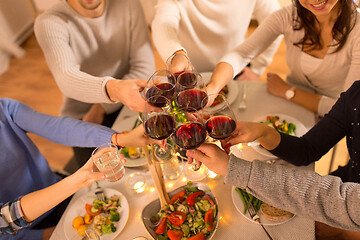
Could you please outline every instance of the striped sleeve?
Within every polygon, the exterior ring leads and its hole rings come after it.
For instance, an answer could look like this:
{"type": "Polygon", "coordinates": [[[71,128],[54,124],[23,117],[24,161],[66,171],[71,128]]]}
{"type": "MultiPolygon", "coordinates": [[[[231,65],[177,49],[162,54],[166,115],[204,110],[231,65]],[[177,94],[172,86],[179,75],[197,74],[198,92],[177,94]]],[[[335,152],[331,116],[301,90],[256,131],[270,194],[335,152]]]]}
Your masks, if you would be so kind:
{"type": "Polygon", "coordinates": [[[17,233],[17,230],[27,227],[31,225],[31,222],[28,222],[24,219],[24,215],[21,209],[21,207],[20,203],[21,197],[14,201],[15,202],[0,203],[0,235],[4,234],[7,235],[12,235],[17,233]]]}

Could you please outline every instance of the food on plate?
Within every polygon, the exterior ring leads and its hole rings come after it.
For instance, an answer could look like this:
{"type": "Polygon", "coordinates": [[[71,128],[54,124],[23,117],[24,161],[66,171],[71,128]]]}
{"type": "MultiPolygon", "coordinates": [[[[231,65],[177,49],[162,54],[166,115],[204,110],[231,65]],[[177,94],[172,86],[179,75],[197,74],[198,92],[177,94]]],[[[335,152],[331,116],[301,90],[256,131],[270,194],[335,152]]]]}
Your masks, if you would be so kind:
{"type": "Polygon", "coordinates": [[[86,203],[85,208],[86,213],[83,218],[83,216],[78,216],[73,219],[72,225],[79,233],[88,228],[92,228],[100,235],[104,233],[112,233],[116,231],[116,226],[115,228],[114,222],[118,222],[120,219],[120,215],[118,210],[121,206],[120,203],[120,199],[118,195],[114,195],[109,198],[105,197],[105,201],[97,200],[99,199],[94,200],[92,204],[86,203]]]}
{"type": "MultiPolygon", "coordinates": [[[[224,95],[226,97],[228,94],[229,90],[227,85],[223,87],[219,93],[220,94],[224,95]]],[[[217,96],[211,106],[212,107],[217,105],[223,101],[222,98],[218,97],[217,96]]]]}
{"type": "Polygon", "coordinates": [[[277,116],[272,116],[270,115],[266,117],[266,121],[260,123],[263,123],[269,126],[274,128],[278,131],[289,135],[295,135],[296,125],[292,123],[289,123],[285,120],[279,120],[281,119],[277,116]]]}
{"type": "Polygon", "coordinates": [[[82,216],[78,216],[74,218],[72,224],[72,226],[76,229],[77,229],[82,225],[84,225],[84,218],[82,216]]]}
{"type": "Polygon", "coordinates": [[[78,233],[80,236],[84,236],[85,235],[85,231],[87,228],[88,227],[84,225],[80,225],[82,226],[79,226],[79,228],[77,228],[78,233]]]}
{"type": "Polygon", "coordinates": [[[266,218],[272,221],[277,221],[275,222],[284,221],[291,218],[293,215],[293,214],[287,211],[277,208],[266,203],[263,203],[260,209],[261,209],[261,211],[266,218]]]}
{"type": "Polygon", "coordinates": [[[244,214],[246,214],[247,210],[247,206],[246,202],[251,202],[256,212],[258,212],[260,208],[263,203],[260,199],[258,199],[251,194],[246,192],[246,190],[236,187],[235,189],[239,195],[243,203],[244,207],[243,215],[244,214]]]}
{"type": "Polygon", "coordinates": [[[123,147],[120,151],[120,153],[124,155],[125,158],[133,159],[137,159],[145,156],[142,150],[142,148],[138,147],[137,148],[129,147],[123,147]]]}
{"type": "Polygon", "coordinates": [[[158,235],[156,239],[159,240],[172,239],[205,239],[214,229],[216,224],[217,206],[208,194],[197,187],[192,186],[191,181],[184,188],[170,199],[169,205],[167,205],[157,213],[157,215],[153,216],[151,220],[154,224],[154,230],[158,235]]]}

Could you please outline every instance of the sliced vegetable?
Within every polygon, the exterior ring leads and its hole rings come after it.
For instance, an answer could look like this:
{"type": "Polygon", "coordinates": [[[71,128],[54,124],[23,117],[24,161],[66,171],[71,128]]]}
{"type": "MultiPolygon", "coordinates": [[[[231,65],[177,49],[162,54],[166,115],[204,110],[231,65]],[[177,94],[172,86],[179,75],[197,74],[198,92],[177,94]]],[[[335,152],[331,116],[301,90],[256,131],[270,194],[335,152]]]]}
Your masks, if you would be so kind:
{"type": "Polygon", "coordinates": [[[186,214],[180,211],[176,211],[172,212],[169,216],[168,214],[167,218],[171,223],[172,224],[176,226],[179,226],[183,224],[186,219],[186,214]]]}
{"type": "Polygon", "coordinates": [[[185,190],[182,191],[174,195],[170,200],[169,204],[171,204],[175,203],[175,201],[179,199],[179,202],[183,201],[185,194],[186,193],[185,190]]]}
{"type": "Polygon", "coordinates": [[[166,229],[166,225],[167,223],[166,219],[168,218],[161,218],[160,221],[160,223],[158,227],[157,227],[155,231],[157,234],[161,234],[165,233],[166,229]]]}
{"type": "Polygon", "coordinates": [[[95,216],[101,213],[102,209],[101,207],[97,207],[93,205],[89,204],[86,204],[85,207],[87,213],[91,216],[95,216]]]}
{"type": "Polygon", "coordinates": [[[171,240],[181,240],[181,239],[184,235],[184,233],[180,230],[171,230],[167,231],[168,236],[170,239],[171,240]]]}
{"type": "Polygon", "coordinates": [[[204,221],[205,219],[205,225],[207,224],[210,226],[206,229],[209,231],[211,231],[213,228],[213,213],[212,209],[209,209],[205,214],[204,221]]]}
{"type": "Polygon", "coordinates": [[[205,195],[204,194],[204,192],[202,191],[197,191],[199,192],[195,192],[189,195],[186,199],[186,204],[191,205],[189,206],[194,206],[196,198],[199,196],[205,195]]]}
{"type": "Polygon", "coordinates": [[[205,240],[205,236],[203,232],[199,232],[199,233],[187,239],[188,240],[205,240]]]}

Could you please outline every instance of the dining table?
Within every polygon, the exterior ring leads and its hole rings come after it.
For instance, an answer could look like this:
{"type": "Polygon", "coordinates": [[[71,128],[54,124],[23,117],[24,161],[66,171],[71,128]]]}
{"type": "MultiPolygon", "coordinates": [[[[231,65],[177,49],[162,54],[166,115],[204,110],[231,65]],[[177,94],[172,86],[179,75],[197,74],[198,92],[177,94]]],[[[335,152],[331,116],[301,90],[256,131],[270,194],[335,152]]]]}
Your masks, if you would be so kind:
{"type": "MultiPolygon", "coordinates": [[[[229,85],[229,101],[237,121],[253,121],[267,115],[284,114],[298,120],[308,130],[316,123],[316,117],[314,113],[309,111],[301,106],[282,98],[274,96],[267,91],[265,82],[245,81],[232,81],[229,85]],[[239,109],[243,89],[246,89],[246,109],[239,109]],[[242,87],[246,84],[246,88],[242,87]]],[[[158,198],[158,196],[146,164],[132,166],[126,167],[125,175],[121,180],[111,183],[104,180],[99,183],[102,188],[110,188],[122,193],[128,202],[129,212],[128,216],[120,216],[127,217],[126,223],[121,232],[116,235],[114,239],[125,240],[131,240],[137,237],[142,236],[148,239],[153,239],[143,224],[141,213],[146,205],[158,198]],[[129,175],[139,172],[146,176],[146,187],[144,191],[140,193],[135,192],[126,186],[126,180],[129,175]]],[[[234,186],[224,183],[224,176],[207,174],[200,182],[206,184],[212,191],[218,203],[219,216],[218,225],[211,239],[213,240],[236,239],[244,239],[251,240],[268,239],[265,233],[259,224],[254,222],[247,218],[236,208],[232,194],[234,186]]],[[[265,226],[267,230],[274,240],[311,240],[315,239],[315,224],[314,220],[306,216],[295,215],[292,219],[282,223],[265,226]]],[[[50,239],[55,240],[60,240],[67,239],[64,229],[65,224],[72,224],[66,217],[77,199],[88,192],[94,190],[96,186],[94,184],[75,193],[72,199],[56,227],[50,239]]],[[[263,161],[274,159],[270,156],[262,155],[249,144],[242,144],[235,147],[232,152],[240,158],[250,161],[258,160],[263,161]]],[[[132,113],[124,106],[112,128],[118,131],[123,130],[131,130],[134,120],[139,115],[136,113],[132,113]]],[[[180,176],[177,180],[164,181],[168,192],[186,184],[187,180],[185,176],[180,176]]],[[[283,164],[289,167],[296,167],[288,163],[279,159],[274,164],[283,164]]],[[[314,171],[314,164],[297,168],[303,168],[309,171],[314,171]]]]}

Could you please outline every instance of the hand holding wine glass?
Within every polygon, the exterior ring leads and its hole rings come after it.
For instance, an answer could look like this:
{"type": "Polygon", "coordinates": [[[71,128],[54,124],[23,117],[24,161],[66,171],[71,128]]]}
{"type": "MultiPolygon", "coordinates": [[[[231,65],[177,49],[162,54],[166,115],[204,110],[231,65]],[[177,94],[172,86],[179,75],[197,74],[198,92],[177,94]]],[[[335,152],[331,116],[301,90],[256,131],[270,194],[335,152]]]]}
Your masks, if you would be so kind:
{"type": "Polygon", "coordinates": [[[145,90],[145,98],[148,103],[156,107],[163,107],[167,102],[163,100],[165,99],[157,96],[160,96],[167,98],[170,102],[174,99],[175,95],[175,88],[176,82],[174,82],[175,77],[168,70],[162,69],[157,71],[151,76],[147,82],[145,90]]]}
{"type": "MultiPolygon", "coordinates": [[[[203,120],[200,115],[195,109],[191,109],[191,112],[186,113],[187,117],[187,121],[181,123],[177,123],[177,127],[175,131],[174,138],[174,143],[182,149],[187,150],[194,149],[200,146],[205,140],[207,135],[203,120]]],[[[195,163],[193,166],[193,170],[197,171],[200,167],[200,165],[195,163]]]]}
{"type": "Polygon", "coordinates": [[[147,99],[143,115],[143,120],[144,128],[146,133],[150,138],[158,140],[162,140],[168,138],[174,131],[176,124],[172,114],[172,109],[170,101],[166,98],[162,96],[156,95],[147,99]],[[162,108],[153,109],[150,104],[154,102],[162,103],[162,108]]]}
{"type": "MultiPolygon", "coordinates": [[[[232,135],[236,128],[236,120],[235,115],[226,99],[226,97],[222,94],[215,94],[214,96],[210,95],[208,97],[215,100],[211,106],[204,108],[201,112],[206,121],[205,125],[209,135],[213,138],[219,140],[226,139],[232,135]]],[[[205,104],[209,101],[205,98],[203,104],[205,104]]]]}
{"type": "Polygon", "coordinates": [[[178,107],[188,112],[199,110],[205,107],[207,103],[207,96],[206,87],[202,78],[200,74],[194,73],[190,73],[184,72],[178,76],[178,79],[176,89],[178,93],[176,99],[176,103],[178,107]]]}
{"type": "Polygon", "coordinates": [[[188,57],[184,51],[177,51],[168,58],[166,62],[166,69],[172,73],[175,77],[176,80],[178,76],[179,75],[184,72],[193,72],[196,70],[195,69],[190,61],[188,57]]]}

